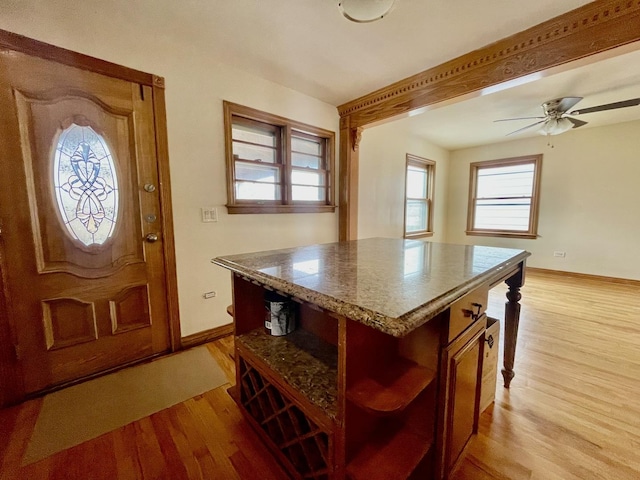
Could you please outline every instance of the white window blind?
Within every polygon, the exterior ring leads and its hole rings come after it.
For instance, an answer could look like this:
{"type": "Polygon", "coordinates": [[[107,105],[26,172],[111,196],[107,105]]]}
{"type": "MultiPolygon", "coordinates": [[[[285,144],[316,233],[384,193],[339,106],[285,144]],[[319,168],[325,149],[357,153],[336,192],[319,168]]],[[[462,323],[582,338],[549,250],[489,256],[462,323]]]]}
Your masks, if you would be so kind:
{"type": "Polygon", "coordinates": [[[534,165],[534,163],[499,167],[478,168],[476,203],[474,229],[528,231],[533,191],[534,171],[534,165]]]}
{"type": "Polygon", "coordinates": [[[518,236],[534,239],[537,235],[537,221],[539,182],[542,155],[530,156],[471,163],[471,184],[467,230],[467,234],[478,235],[518,236]]]}
{"type": "Polygon", "coordinates": [[[432,232],[432,218],[433,214],[432,202],[435,162],[409,154],[407,154],[406,173],[405,202],[405,237],[422,236],[430,235],[432,232]]]}
{"type": "Polygon", "coordinates": [[[229,214],[245,213],[249,214],[264,213],[310,213],[335,211],[334,196],[335,189],[334,154],[335,133],[330,131],[229,102],[223,101],[224,114],[227,179],[227,210],[229,214]]]}

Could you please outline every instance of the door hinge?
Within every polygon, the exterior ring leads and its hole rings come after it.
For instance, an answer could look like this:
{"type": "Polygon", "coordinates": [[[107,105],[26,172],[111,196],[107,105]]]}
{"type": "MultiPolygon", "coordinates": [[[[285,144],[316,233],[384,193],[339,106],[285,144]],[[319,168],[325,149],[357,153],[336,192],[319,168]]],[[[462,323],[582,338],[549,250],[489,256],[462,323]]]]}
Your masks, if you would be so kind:
{"type": "Polygon", "coordinates": [[[21,356],[22,351],[18,344],[14,344],[14,349],[15,359],[20,362],[22,355],[21,356]]]}

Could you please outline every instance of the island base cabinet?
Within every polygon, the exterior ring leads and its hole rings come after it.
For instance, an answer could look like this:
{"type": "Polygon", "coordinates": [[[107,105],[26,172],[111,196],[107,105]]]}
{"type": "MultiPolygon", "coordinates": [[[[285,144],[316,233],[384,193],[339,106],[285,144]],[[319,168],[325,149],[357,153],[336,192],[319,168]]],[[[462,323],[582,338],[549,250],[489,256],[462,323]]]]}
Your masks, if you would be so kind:
{"type": "Polygon", "coordinates": [[[403,480],[414,478],[425,480],[434,478],[435,432],[437,405],[437,371],[442,321],[434,320],[415,330],[405,337],[395,338],[355,322],[346,322],[346,406],[345,423],[346,445],[346,477],[353,480],[403,480]]]}
{"type": "Polygon", "coordinates": [[[439,446],[439,478],[446,479],[455,468],[465,447],[473,434],[477,433],[482,369],[482,360],[486,322],[486,316],[482,315],[467,331],[444,349],[442,354],[441,381],[441,394],[440,403],[442,407],[440,419],[439,446]]]}
{"type": "Polygon", "coordinates": [[[517,332],[520,293],[528,251],[468,245],[454,245],[408,240],[377,238],[218,257],[212,262],[232,271],[236,382],[231,394],[245,417],[293,479],[340,480],[412,480],[447,479],[455,469],[471,436],[477,431],[488,290],[504,280],[509,287],[506,321],[504,374],[507,384],[513,377],[513,361],[517,332]],[[286,320],[287,329],[280,331],[272,326],[286,320]]]}

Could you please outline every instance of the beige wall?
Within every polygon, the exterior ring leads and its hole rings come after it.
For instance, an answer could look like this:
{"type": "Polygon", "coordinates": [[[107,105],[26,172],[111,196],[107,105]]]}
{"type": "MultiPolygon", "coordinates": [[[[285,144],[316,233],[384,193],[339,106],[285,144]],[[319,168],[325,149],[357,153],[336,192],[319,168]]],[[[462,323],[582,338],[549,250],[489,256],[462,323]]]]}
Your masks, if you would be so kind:
{"type": "MultiPolygon", "coordinates": [[[[402,121],[365,129],[360,150],[359,237],[402,237],[405,154],[410,153],[436,160],[435,234],[430,240],[526,248],[533,253],[529,263],[538,267],[640,279],[640,256],[636,251],[640,230],[640,189],[637,184],[640,177],[640,126],[638,122],[597,129],[576,130],[553,138],[554,149],[547,147],[545,138],[537,137],[450,153],[408,133],[402,121]],[[469,161],[539,153],[544,153],[539,240],[519,240],[465,236],[469,161]],[[553,258],[553,251],[566,251],[566,258],[553,258]]],[[[130,10],[136,6],[128,2],[72,2],[61,0],[25,0],[2,5],[1,28],[165,77],[181,321],[183,336],[228,323],[224,308],[231,302],[229,272],[209,263],[212,257],[231,253],[334,241],[337,237],[337,214],[227,215],[223,206],[226,201],[224,151],[222,128],[222,100],[225,99],[338,132],[339,122],[335,107],[286,88],[211,61],[209,52],[223,46],[188,44],[172,37],[171,25],[161,26],[165,34],[143,34],[157,27],[151,11],[145,17],[147,25],[132,24],[130,10]],[[218,206],[219,223],[200,223],[201,206],[218,206]],[[218,297],[204,301],[202,293],[216,290],[218,297]]]]}
{"type": "MultiPolygon", "coordinates": [[[[222,100],[227,100],[338,132],[339,118],[335,107],[278,85],[210,61],[209,52],[220,46],[185,44],[171,37],[171,25],[166,26],[166,35],[144,34],[151,31],[143,25],[131,25],[129,8],[137,8],[124,2],[66,2],[62,0],[26,0],[2,5],[1,28],[133,68],[164,76],[166,80],[167,115],[182,334],[187,335],[230,322],[224,310],[231,301],[229,272],[210,263],[211,258],[219,255],[333,241],[337,240],[337,214],[226,215],[226,200],[222,100]],[[200,208],[204,206],[218,206],[219,223],[201,223],[200,208]],[[217,291],[217,298],[203,300],[202,294],[209,291],[217,291]]],[[[148,21],[153,24],[153,12],[149,12],[148,21]]]]}
{"type": "Polygon", "coordinates": [[[436,162],[436,176],[434,190],[434,235],[427,240],[439,242],[445,241],[446,197],[449,156],[448,151],[432,144],[425,140],[409,133],[405,126],[405,121],[401,120],[363,130],[360,148],[358,238],[381,237],[403,238],[403,228],[405,189],[406,153],[410,153],[436,162]]]}
{"type": "Polygon", "coordinates": [[[541,136],[451,152],[450,164],[446,240],[453,243],[468,243],[519,248],[532,252],[528,265],[541,268],[633,279],[640,279],[640,254],[637,249],[640,236],[640,122],[635,121],[606,127],[577,129],[551,138],[553,149],[547,145],[547,138],[541,136]],[[543,153],[538,239],[520,240],[465,235],[470,162],[518,156],[543,153]],[[566,258],[553,257],[554,251],[566,251],[566,258]]]}

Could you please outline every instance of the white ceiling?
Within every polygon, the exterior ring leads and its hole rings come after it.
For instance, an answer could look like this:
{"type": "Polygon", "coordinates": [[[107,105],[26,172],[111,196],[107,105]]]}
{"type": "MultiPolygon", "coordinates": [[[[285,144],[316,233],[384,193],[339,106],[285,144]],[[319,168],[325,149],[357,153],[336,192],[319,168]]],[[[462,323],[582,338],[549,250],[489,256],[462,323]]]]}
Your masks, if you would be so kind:
{"type": "MultiPolygon", "coordinates": [[[[186,0],[180,3],[169,0],[156,0],[156,7],[160,2],[162,16],[170,18],[171,34],[212,45],[211,53],[217,60],[302,92],[336,106],[537,24],[589,2],[585,0],[482,0],[398,0],[392,12],[382,20],[365,24],[352,23],[341,16],[336,0],[186,0]]],[[[542,78],[524,85],[430,109],[427,113],[406,120],[410,130],[449,150],[513,139],[505,134],[529,124],[525,121],[493,123],[495,119],[541,115],[541,102],[564,96],[583,96],[580,108],[640,97],[640,54],[629,54],[625,57],[613,58],[542,78]]],[[[585,128],[640,118],[640,106],[627,109],[589,114],[580,118],[590,123],[585,128]]],[[[536,136],[535,128],[516,137],[536,136]]]]}
{"type": "MultiPolygon", "coordinates": [[[[539,135],[538,126],[510,136],[506,135],[538,120],[515,120],[507,122],[493,122],[498,119],[542,116],[541,104],[547,100],[568,96],[584,97],[573,109],[585,108],[640,97],[640,50],[630,52],[609,52],[608,58],[592,58],[593,62],[586,65],[566,65],[562,72],[543,75],[534,75],[524,80],[529,82],[514,86],[500,85],[505,89],[495,92],[487,92],[443,106],[436,105],[425,113],[400,120],[415,134],[423,137],[435,144],[450,150],[506,141],[539,135]]],[[[573,117],[589,122],[579,130],[640,119],[640,106],[591,113],[573,117]]],[[[568,135],[571,131],[562,134],[568,135]]]]}
{"type": "Polygon", "coordinates": [[[583,0],[399,0],[390,14],[380,21],[363,24],[351,22],[344,18],[338,8],[339,0],[185,0],[139,0],[133,4],[153,3],[154,21],[149,23],[148,9],[140,9],[140,19],[136,19],[136,11],[127,10],[127,21],[138,24],[139,20],[161,33],[192,39],[211,48],[211,55],[218,60],[302,92],[337,106],[377,89],[518,32],[587,3],[583,0]]]}
{"type": "MultiPolygon", "coordinates": [[[[235,67],[337,106],[380,88],[513,34],[585,4],[589,0],[397,0],[395,8],[383,20],[364,24],[350,22],[341,15],[335,0],[0,0],[0,10],[9,18],[29,18],[34,8],[43,9],[54,19],[62,15],[73,15],[81,31],[93,32],[105,20],[152,40],[160,39],[182,45],[187,56],[190,49],[204,49],[212,60],[235,67]]],[[[636,54],[627,58],[613,59],[541,79],[526,85],[430,109],[426,114],[405,120],[413,131],[448,149],[452,149],[504,140],[507,133],[527,124],[522,122],[492,123],[499,118],[539,115],[541,102],[562,96],[582,96],[581,108],[640,96],[640,59],[636,54]]],[[[634,119],[640,117],[640,106],[612,112],[588,114],[581,118],[589,122],[587,128],[608,122],[634,119]]],[[[58,37],[64,38],[64,32],[57,32],[58,37]]]]}

